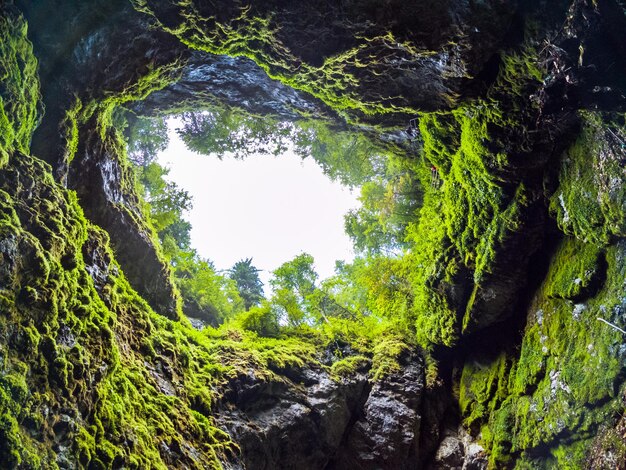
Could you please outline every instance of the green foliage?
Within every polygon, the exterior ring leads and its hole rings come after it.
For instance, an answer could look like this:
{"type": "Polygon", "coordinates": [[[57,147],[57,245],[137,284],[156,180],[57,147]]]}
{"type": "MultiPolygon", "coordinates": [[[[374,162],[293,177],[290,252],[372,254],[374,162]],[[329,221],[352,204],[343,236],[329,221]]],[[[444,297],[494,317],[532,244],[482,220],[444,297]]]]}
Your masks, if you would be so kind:
{"type": "MultiPolygon", "coordinates": [[[[361,212],[372,216],[366,230],[385,231],[384,236],[377,239],[368,235],[368,249],[374,252],[382,250],[384,244],[398,246],[404,230],[419,203],[419,185],[407,165],[397,160],[381,164],[377,159],[376,149],[367,138],[346,132],[333,133],[326,124],[307,121],[286,125],[267,119],[261,119],[231,110],[216,109],[203,113],[184,114],[184,127],[178,131],[192,149],[203,153],[214,152],[221,154],[229,147],[240,158],[260,149],[270,154],[285,149],[287,138],[293,139],[296,151],[304,159],[310,155],[320,163],[327,174],[350,184],[355,184],[369,178],[363,189],[363,200],[370,202],[361,212]],[[373,217],[377,211],[382,215],[373,217]]],[[[328,316],[350,316],[355,311],[346,307],[315,285],[317,275],[313,271],[311,258],[306,267],[296,259],[278,270],[275,276],[271,315],[293,326],[318,323],[328,316]],[[301,276],[300,280],[290,279],[297,270],[301,276]]],[[[157,230],[166,254],[174,259],[179,248],[188,251],[188,226],[180,217],[188,203],[185,192],[163,179],[168,172],[154,163],[149,163],[140,170],[140,180],[144,185],[153,225],[157,230]]],[[[245,308],[249,308],[260,300],[259,291],[250,300],[239,285],[245,308]]],[[[179,279],[178,284],[185,298],[189,299],[190,291],[179,279]]],[[[251,314],[249,321],[255,324],[262,309],[251,314]]],[[[273,331],[273,329],[254,325],[254,330],[273,331]]],[[[178,271],[175,267],[175,277],[179,278],[178,271]]],[[[356,221],[352,226],[357,227],[360,222],[356,221]]]]}
{"type": "Polygon", "coordinates": [[[313,267],[314,259],[310,254],[302,253],[290,261],[285,263],[273,272],[273,277],[270,282],[274,292],[271,301],[273,305],[278,311],[278,316],[281,321],[286,322],[293,326],[299,326],[315,320],[312,316],[312,312],[310,308],[311,298],[316,289],[316,283],[318,276],[313,267]]]}
{"type": "Polygon", "coordinates": [[[238,316],[235,323],[242,329],[254,332],[263,337],[277,337],[280,331],[279,317],[275,306],[266,301],[259,306],[254,306],[238,316]]]}
{"type": "Polygon", "coordinates": [[[231,317],[244,308],[244,302],[239,294],[236,282],[218,273],[211,262],[201,258],[194,250],[179,250],[172,259],[174,279],[181,292],[183,300],[183,311],[189,316],[202,319],[215,326],[222,323],[226,319],[231,317]]]}
{"type": "Polygon", "coordinates": [[[283,264],[273,274],[273,278],[269,281],[273,289],[273,294],[269,301],[278,323],[296,328],[306,326],[312,326],[317,328],[323,323],[327,323],[333,318],[341,318],[353,320],[368,312],[358,310],[362,307],[355,304],[353,284],[355,279],[346,274],[351,272],[344,266],[342,273],[318,286],[317,281],[318,276],[313,267],[314,261],[311,255],[304,253],[283,264]]]}
{"type": "Polygon", "coordinates": [[[176,130],[188,149],[204,155],[216,154],[220,159],[226,154],[231,154],[236,158],[242,159],[252,154],[257,153],[279,155],[286,151],[291,140],[292,130],[292,124],[285,122],[281,122],[266,116],[253,116],[233,109],[217,107],[201,113],[194,112],[182,114],[183,127],[176,130]]]}
{"type": "MultiPolygon", "coordinates": [[[[139,138],[143,142],[133,144],[132,139],[129,144],[129,151],[136,147],[141,154],[137,160],[135,168],[138,186],[146,207],[146,211],[151,225],[157,233],[163,253],[167,257],[172,269],[174,282],[180,291],[183,301],[183,311],[187,316],[202,319],[215,327],[244,308],[245,302],[239,294],[236,282],[218,273],[210,261],[202,258],[190,246],[190,223],[183,219],[184,213],[192,208],[191,198],[187,192],[174,183],[165,179],[170,171],[154,162],[155,148],[146,135],[155,127],[166,133],[165,123],[146,119],[141,124],[139,138]]],[[[155,142],[160,142],[158,135],[155,142]]]]}
{"type": "Polygon", "coordinates": [[[126,131],[126,136],[128,143],[128,157],[134,164],[140,167],[144,167],[153,162],[159,152],[163,151],[167,148],[169,141],[167,124],[164,117],[154,118],[135,117],[134,119],[130,119],[130,122],[126,131]]]}
{"type": "MultiPolygon", "coordinates": [[[[333,127],[332,124],[321,119],[304,119],[293,122],[280,121],[272,117],[252,115],[243,110],[215,106],[203,112],[182,113],[182,127],[176,130],[183,141],[190,150],[206,155],[215,155],[221,159],[225,155],[231,155],[235,158],[243,159],[253,154],[280,155],[291,149],[302,159],[313,158],[328,177],[350,187],[358,186],[378,176],[388,178],[386,174],[389,167],[386,152],[370,137],[362,133],[333,127]]],[[[406,179],[409,173],[405,171],[400,174],[395,171],[389,178],[402,176],[406,179]]],[[[406,183],[401,190],[407,191],[406,183]]]]}
{"type": "MultiPolygon", "coordinates": [[[[174,244],[180,249],[189,248],[189,237],[188,230],[184,231],[186,225],[182,225],[183,232],[178,234],[179,239],[174,238],[173,234],[181,225],[183,214],[192,208],[192,200],[187,191],[180,188],[174,183],[166,180],[169,170],[156,163],[152,162],[137,168],[137,175],[140,186],[144,191],[143,197],[149,205],[150,221],[157,232],[165,248],[170,248],[166,242],[167,238],[171,237],[174,244]]],[[[175,253],[166,251],[166,255],[171,256],[175,253]]]]}
{"type": "MultiPolygon", "coordinates": [[[[309,254],[302,254],[278,268],[270,282],[274,290],[272,297],[261,304],[237,315],[222,328],[228,331],[236,330],[252,332],[260,338],[275,338],[277,342],[289,338],[333,351],[337,358],[330,368],[331,375],[338,379],[352,374],[359,370],[368,372],[372,380],[379,380],[400,370],[400,357],[412,347],[410,337],[393,315],[383,318],[364,309],[368,303],[355,302],[354,289],[366,292],[367,288],[363,281],[368,273],[373,279],[377,275],[369,272],[364,260],[354,265],[342,265],[337,276],[317,285],[317,275],[313,267],[314,260],[309,254]],[[347,345],[352,353],[344,358],[342,347],[347,345]]],[[[377,278],[377,282],[382,286],[386,282],[377,278]]]]}
{"type": "Polygon", "coordinates": [[[291,139],[294,146],[294,152],[302,158],[313,158],[331,180],[340,182],[344,185],[350,187],[357,187],[376,178],[386,177],[389,167],[389,153],[380,147],[373,138],[361,132],[336,128],[332,124],[320,119],[303,119],[294,123],[291,139]]]}
{"type": "Polygon", "coordinates": [[[371,313],[366,306],[368,291],[367,286],[360,282],[359,276],[361,275],[360,269],[364,261],[363,258],[358,257],[351,263],[347,263],[343,261],[336,261],[335,271],[336,275],[323,280],[321,284],[321,290],[325,292],[339,305],[347,312],[359,312],[364,315],[371,313]]]}
{"type": "Polygon", "coordinates": [[[258,305],[264,297],[263,292],[263,284],[258,275],[259,270],[252,265],[252,258],[238,261],[229,271],[229,277],[236,283],[238,292],[244,303],[244,307],[247,311],[253,306],[258,305]]]}
{"type": "Polygon", "coordinates": [[[390,255],[407,246],[405,242],[406,230],[409,224],[415,220],[421,201],[421,185],[410,169],[402,168],[392,164],[394,160],[390,159],[385,176],[376,177],[364,183],[361,187],[361,194],[359,198],[362,207],[352,210],[345,216],[345,231],[351,238],[356,249],[361,252],[376,254],[384,253],[390,255]]]}

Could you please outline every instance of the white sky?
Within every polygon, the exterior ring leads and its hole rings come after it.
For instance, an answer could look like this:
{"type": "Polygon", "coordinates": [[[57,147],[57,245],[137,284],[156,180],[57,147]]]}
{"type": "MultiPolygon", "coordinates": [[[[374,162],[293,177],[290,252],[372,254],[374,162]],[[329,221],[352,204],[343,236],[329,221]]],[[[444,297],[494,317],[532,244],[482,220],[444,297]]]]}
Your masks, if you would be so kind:
{"type": "Polygon", "coordinates": [[[349,238],[344,232],[343,216],[349,209],[358,207],[357,191],[351,192],[340,184],[331,182],[312,159],[303,160],[290,153],[278,157],[254,155],[243,161],[226,156],[221,162],[216,156],[197,155],[186,148],[174,130],[177,125],[174,120],[169,120],[170,142],[167,150],[159,154],[158,162],[171,170],[167,178],[189,192],[193,199],[193,208],[185,218],[192,224],[191,243],[201,256],[212,260],[217,270],[228,269],[239,260],[252,257],[254,266],[264,271],[259,273],[268,293],[270,273],[286,261],[303,252],[309,253],[314,257],[316,270],[322,279],[334,274],[335,259],[351,261],[354,256],[349,238]]]}

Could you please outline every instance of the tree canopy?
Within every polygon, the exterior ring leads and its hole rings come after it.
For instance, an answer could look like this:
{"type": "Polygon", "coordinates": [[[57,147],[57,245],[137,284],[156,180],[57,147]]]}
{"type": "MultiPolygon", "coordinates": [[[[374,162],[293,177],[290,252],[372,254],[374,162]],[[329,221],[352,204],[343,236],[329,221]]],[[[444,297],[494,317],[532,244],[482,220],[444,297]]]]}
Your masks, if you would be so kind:
{"type": "Polygon", "coordinates": [[[128,145],[128,157],[135,165],[144,166],[154,161],[158,152],[163,151],[167,148],[169,140],[167,124],[164,118],[150,118],[133,116],[130,120],[126,130],[128,145]]]}
{"type": "MultiPolygon", "coordinates": [[[[191,224],[184,219],[184,215],[192,206],[192,199],[188,192],[166,178],[169,170],[156,163],[156,151],[162,150],[164,143],[151,145],[159,140],[158,136],[151,141],[150,129],[162,130],[163,119],[156,119],[156,124],[151,124],[149,119],[140,119],[133,122],[129,134],[129,156],[134,165],[138,189],[144,200],[146,216],[158,237],[163,253],[170,262],[174,280],[183,297],[183,311],[188,316],[201,319],[207,323],[216,326],[248,307],[240,295],[235,281],[217,272],[212,262],[201,257],[191,246],[190,236],[191,224]],[[137,152],[133,157],[132,152],[137,152]]],[[[167,135],[167,127],[162,135],[167,135]]]]}
{"type": "Polygon", "coordinates": [[[257,306],[264,297],[263,290],[263,284],[258,275],[259,270],[252,265],[252,257],[238,261],[229,271],[229,276],[231,280],[235,281],[239,294],[243,301],[245,309],[248,310],[253,306],[257,306]]]}
{"type": "MultiPolygon", "coordinates": [[[[164,144],[158,137],[146,138],[137,129],[129,134],[144,140],[128,147],[140,156],[133,158],[152,222],[165,253],[170,258],[175,279],[184,299],[184,310],[188,315],[202,318],[214,325],[234,319],[245,328],[265,336],[277,336],[286,328],[325,328],[343,321],[354,322],[369,317],[405,322],[409,320],[412,298],[410,276],[403,253],[409,245],[406,236],[421,206],[422,182],[418,177],[420,162],[399,158],[376,145],[364,134],[333,127],[322,121],[310,120],[288,123],[246,114],[235,109],[216,108],[200,112],[190,112],[182,114],[182,127],[176,130],[190,150],[220,158],[227,156],[242,159],[253,153],[276,155],[290,149],[301,158],[313,158],[330,178],[352,187],[359,187],[361,207],[345,215],[345,228],[359,255],[352,263],[338,262],[335,275],[320,281],[311,255],[302,253],[273,271],[270,283],[272,291],[268,299],[264,297],[262,284],[251,258],[240,259],[224,276],[217,272],[210,261],[202,259],[190,246],[190,224],[184,220],[184,214],[191,206],[191,199],[185,190],[166,180],[168,170],[155,163],[153,152],[164,144]]],[[[164,136],[161,125],[138,121],[141,129],[155,128],[164,136]]]]}

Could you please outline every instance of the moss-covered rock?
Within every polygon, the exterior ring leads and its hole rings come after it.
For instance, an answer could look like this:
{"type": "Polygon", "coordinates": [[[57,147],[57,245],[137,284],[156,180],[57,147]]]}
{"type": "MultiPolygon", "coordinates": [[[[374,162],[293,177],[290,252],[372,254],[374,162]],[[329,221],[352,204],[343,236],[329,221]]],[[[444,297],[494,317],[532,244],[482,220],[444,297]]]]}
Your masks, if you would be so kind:
{"type": "Polygon", "coordinates": [[[559,178],[560,185],[552,197],[550,208],[563,231],[589,243],[606,244],[618,237],[623,237],[626,233],[626,222],[624,184],[626,176],[623,166],[626,147],[626,131],[623,124],[623,116],[605,116],[595,113],[583,113],[582,129],[576,141],[567,151],[562,160],[559,178]]]}
{"type": "Polygon", "coordinates": [[[264,69],[268,75],[296,89],[308,92],[336,110],[355,118],[365,118],[370,115],[411,113],[418,109],[431,109],[450,106],[465,79],[477,75],[511,24],[513,10],[510,5],[488,1],[465,8],[453,2],[422,2],[414,4],[398,1],[383,3],[356,0],[336,5],[316,1],[307,3],[253,2],[245,5],[226,3],[214,6],[138,0],[134,2],[137,8],[154,19],[158,27],[173,34],[190,47],[216,54],[248,57],[264,69]],[[472,28],[484,31],[481,37],[471,34],[472,28]],[[482,43],[480,48],[473,47],[476,42],[482,43]]]}
{"type": "Polygon", "coordinates": [[[540,107],[523,105],[528,94],[538,93],[541,88],[541,76],[536,55],[531,50],[523,54],[503,55],[501,72],[488,94],[488,99],[466,104],[451,112],[426,114],[420,118],[420,129],[424,144],[423,185],[426,189],[424,204],[420,211],[420,221],[409,230],[409,236],[415,245],[414,264],[416,271],[414,278],[415,299],[412,308],[421,342],[453,346],[462,335],[468,335],[513,315],[515,300],[525,285],[530,257],[541,247],[544,213],[541,208],[540,188],[535,173],[547,162],[536,121],[540,107]]]}
{"type": "MultiPolygon", "coordinates": [[[[491,451],[491,463],[496,468],[508,462],[516,468],[550,468],[555,465],[561,468],[583,468],[590,442],[600,427],[620,409],[617,401],[623,382],[622,363],[624,359],[623,335],[597,319],[603,319],[623,327],[624,247],[622,243],[607,249],[607,279],[591,297],[574,302],[567,297],[555,298],[554,293],[563,293],[564,266],[575,263],[576,258],[571,256],[573,245],[584,249],[584,243],[568,238],[562,243],[553,260],[546,280],[533,303],[520,350],[501,354],[496,358],[468,361],[463,370],[460,393],[462,411],[467,425],[481,431],[483,441],[491,451]]],[[[572,284],[565,284],[568,293],[572,284]]]]}
{"type": "Polygon", "coordinates": [[[10,5],[1,5],[0,10],[0,81],[1,85],[0,90],[0,167],[7,163],[9,153],[15,150],[27,153],[29,150],[32,133],[40,117],[40,104],[39,83],[37,75],[37,62],[32,51],[32,45],[27,37],[27,24],[20,12],[10,5]]]}
{"type": "MultiPolygon", "coordinates": [[[[584,468],[589,450],[623,452],[614,418],[622,410],[623,361],[624,295],[624,116],[579,110],[596,107],[623,112],[623,49],[601,47],[604,40],[622,44],[624,15],[616,1],[503,2],[393,1],[234,2],[148,0],[67,2],[19,2],[40,30],[33,32],[12,6],[0,6],[0,466],[10,468],[218,468],[226,461],[269,467],[368,466],[415,467],[432,456],[442,425],[443,405],[453,398],[458,383],[460,417],[488,451],[493,468],[584,468]],[[120,110],[158,90],[172,90],[179,77],[199,69],[210,53],[248,58],[284,85],[266,89],[296,88],[293,99],[311,100],[327,119],[340,116],[373,132],[385,129],[406,137],[406,118],[419,113],[421,157],[409,165],[423,181],[423,206],[407,232],[411,250],[404,258],[388,259],[380,297],[381,309],[406,327],[404,335],[381,333],[368,320],[350,325],[340,319],[315,331],[302,330],[282,335],[276,323],[267,328],[252,315],[246,318],[265,338],[233,326],[197,332],[180,315],[179,300],[154,233],[145,216],[125,154],[120,110]],[[430,350],[428,383],[441,393],[441,400],[423,401],[424,366],[407,332],[430,350]],[[29,150],[32,133],[41,116],[35,58],[27,33],[33,38],[40,60],[47,114],[35,137],[35,157],[29,150]],[[387,415],[401,425],[387,426],[387,415]],[[493,333],[506,337],[485,341],[493,333]]],[[[219,100],[214,94],[188,103],[219,100]]],[[[219,85],[237,87],[234,78],[219,85]]]]}

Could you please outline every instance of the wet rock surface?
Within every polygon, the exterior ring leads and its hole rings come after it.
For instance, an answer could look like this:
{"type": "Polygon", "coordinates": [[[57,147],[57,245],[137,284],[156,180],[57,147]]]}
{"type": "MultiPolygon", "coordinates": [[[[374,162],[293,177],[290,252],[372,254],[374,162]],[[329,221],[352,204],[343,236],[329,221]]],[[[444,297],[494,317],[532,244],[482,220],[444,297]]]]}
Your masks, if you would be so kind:
{"type": "MultiPolygon", "coordinates": [[[[485,469],[486,451],[475,440],[481,425],[498,431],[488,438],[495,467],[513,457],[529,468],[585,461],[590,468],[617,468],[624,463],[624,421],[615,411],[623,379],[624,339],[596,317],[622,323],[626,309],[623,294],[624,265],[623,226],[623,132],[604,132],[611,149],[581,146],[585,165],[571,167],[576,155],[563,153],[580,134],[580,111],[625,111],[626,18],[623,0],[543,2],[493,1],[372,2],[356,0],[325,2],[252,1],[244,10],[238,2],[170,2],[86,1],[17,2],[31,20],[30,33],[39,61],[46,114],[32,141],[33,158],[13,148],[0,149],[0,196],[4,219],[0,241],[2,399],[11,404],[10,414],[4,414],[0,451],[10,444],[22,454],[2,453],[1,466],[29,468],[39,461],[73,469],[89,461],[94,468],[125,468],[131,449],[146,468],[155,462],[175,468],[206,468],[214,459],[212,420],[211,399],[201,394],[213,385],[185,389],[184,372],[194,358],[171,331],[159,335],[142,300],[135,297],[125,279],[160,315],[176,320],[178,300],[166,266],[145,226],[119,141],[105,124],[114,119],[113,109],[149,114],[171,112],[179,105],[225,104],[291,121],[307,114],[337,120],[337,126],[356,125],[399,147],[409,139],[420,149],[420,136],[402,129],[418,111],[447,110],[475,99],[493,100],[486,90],[508,69],[502,58],[512,51],[531,55],[544,72],[531,91],[508,85],[511,96],[505,96],[496,113],[525,119],[511,134],[488,125],[490,141],[475,144],[511,160],[487,167],[485,177],[509,194],[521,183],[527,191],[519,224],[503,235],[489,269],[472,279],[472,261],[436,287],[460,316],[454,324],[475,351],[456,350],[465,416],[475,436],[441,422],[454,394],[447,383],[438,397],[425,387],[424,366],[418,357],[405,358],[402,369],[376,383],[359,374],[336,382],[323,370],[306,367],[281,369],[271,380],[252,369],[233,378],[217,406],[219,423],[240,447],[224,465],[239,469],[413,469],[485,469]],[[603,254],[591,260],[595,270],[571,277],[557,266],[569,264],[570,251],[554,252],[559,242],[573,243],[577,254],[597,230],[603,254]],[[158,436],[137,434],[135,423],[114,421],[128,403],[138,407],[138,422],[167,422],[158,436]],[[549,268],[564,278],[556,287],[539,287],[549,268]],[[562,287],[589,278],[586,289],[562,287]],[[517,455],[495,455],[515,446],[517,455]],[[594,437],[590,456],[580,456],[594,437]],[[527,41],[528,28],[540,32],[527,41]],[[565,202],[569,184],[573,197],[565,202]]],[[[2,103],[15,125],[12,90],[1,84],[2,103]]],[[[442,365],[452,361],[441,353],[442,365]]],[[[26,69],[18,60],[13,69],[26,69]]]]}
{"type": "Polygon", "coordinates": [[[263,383],[253,373],[233,379],[220,407],[219,420],[239,444],[242,453],[227,464],[234,469],[348,469],[418,469],[428,455],[420,455],[419,438],[422,423],[427,420],[422,415],[424,380],[423,360],[417,356],[411,356],[402,363],[402,370],[376,382],[371,382],[366,375],[357,375],[339,380],[332,379],[327,372],[317,369],[306,369],[289,373],[297,382],[263,383]]]}
{"type": "Polygon", "coordinates": [[[330,469],[353,468],[372,469],[376,468],[393,469],[416,468],[419,461],[419,435],[422,418],[420,414],[424,384],[424,374],[423,365],[418,362],[409,365],[399,374],[392,375],[379,382],[372,385],[368,395],[352,427],[345,433],[344,444],[328,467],[330,469]]]}
{"type": "Polygon", "coordinates": [[[186,62],[177,81],[162,90],[156,91],[140,102],[132,105],[132,109],[139,114],[149,115],[156,112],[160,114],[174,113],[183,107],[200,110],[208,106],[223,105],[228,103],[238,107],[251,114],[261,116],[271,116],[280,120],[293,121],[309,116],[319,119],[337,119],[336,113],[321,101],[307,93],[298,91],[268,77],[264,70],[250,59],[243,57],[232,57],[194,51],[186,62]]]}
{"type": "Polygon", "coordinates": [[[129,168],[120,162],[118,155],[94,136],[93,131],[86,131],[81,140],[81,145],[78,150],[80,157],[74,159],[70,165],[67,180],[68,187],[76,191],[86,215],[92,221],[107,231],[111,240],[117,259],[129,280],[133,285],[156,311],[171,319],[177,319],[177,299],[168,268],[154,243],[150,229],[146,226],[139,208],[139,201],[133,190],[133,176],[129,168]]]}
{"type": "Polygon", "coordinates": [[[444,436],[440,444],[432,461],[427,468],[430,470],[484,470],[488,468],[488,457],[484,449],[475,439],[471,437],[463,427],[460,426],[455,429],[446,429],[443,434],[444,436]]]}
{"type": "MultiPolygon", "coordinates": [[[[250,3],[246,16],[272,19],[268,26],[274,36],[256,47],[258,57],[264,57],[272,74],[283,75],[291,65],[284,62],[286,58],[305,72],[310,69],[309,81],[331,81],[321,75],[328,60],[343,54],[353,60],[344,70],[345,74],[358,76],[359,80],[345,83],[346,96],[359,94],[367,104],[382,101],[391,106],[433,109],[450,106],[454,94],[462,92],[471,76],[476,76],[504,39],[511,25],[516,5],[514,1],[489,1],[478,3],[468,3],[430,1],[413,4],[397,1],[378,4],[356,1],[340,2],[332,5],[325,2],[297,3],[274,1],[250,3]]],[[[223,39],[219,30],[199,30],[193,20],[187,23],[184,18],[190,18],[195,14],[183,5],[167,7],[157,2],[148,2],[147,10],[163,28],[180,31],[179,37],[184,41],[205,44],[207,48],[220,48],[223,39]]],[[[216,22],[236,28],[242,23],[239,8],[235,5],[223,5],[216,22]]],[[[209,5],[203,5],[198,12],[210,11],[209,5]]]]}

